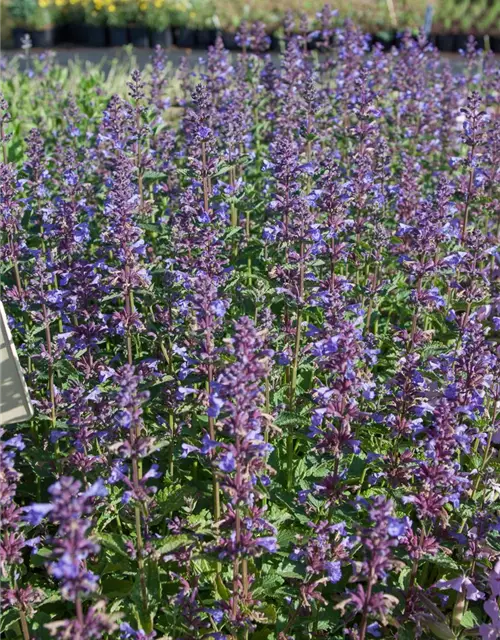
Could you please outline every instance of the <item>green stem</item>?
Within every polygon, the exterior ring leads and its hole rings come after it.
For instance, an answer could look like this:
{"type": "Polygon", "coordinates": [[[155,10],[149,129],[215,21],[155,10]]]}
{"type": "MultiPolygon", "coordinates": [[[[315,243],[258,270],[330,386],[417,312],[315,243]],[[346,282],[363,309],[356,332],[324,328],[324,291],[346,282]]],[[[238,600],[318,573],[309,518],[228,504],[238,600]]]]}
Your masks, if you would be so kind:
{"type": "MultiPolygon", "coordinates": [[[[302,312],[300,308],[297,311],[296,330],[294,350],[294,356],[291,374],[290,387],[289,408],[290,412],[294,410],[296,389],[297,385],[298,363],[299,358],[301,334],[301,324],[302,312]]],[[[294,439],[293,426],[291,426],[290,431],[287,436],[287,488],[291,489],[293,485],[294,473],[294,467],[293,463],[294,453],[294,439]]]]}
{"type": "Polygon", "coordinates": [[[19,615],[21,628],[23,636],[23,640],[30,640],[30,636],[29,629],[25,612],[22,608],[19,608],[19,615]]]}
{"type": "Polygon", "coordinates": [[[84,624],[84,620],[83,609],[81,600],[79,596],[77,596],[75,602],[76,614],[78,621],[80,624],[83,629],[84,624]]]}
{"type": "Polygon", "coordinates": [[[173,479],[174,475],[174,434],[174,416],[172,410],[169,413],[169,426],[171,434],[171,441],[169,449],[169,470],[170,478],[173,479]]]}
{"type": "Polygon", "coordinates": [[[363,609],[361,625],[360,624],[359,640],[365,640],[368,622],[368,608],[373,586],[373,577],[370,573],[366,590],[364,606],[363,609]]]}
{"type": "Polygon", "coordinates": [[[47,309],[45,304],[42,304],[42,310],[44,319],[47,354],[49,358],[48,372],[49,382],[49,389],[51,408],[51,420],[52,428],[55,428],[56,424],[55,392],[54,381],[54,373],[52,361],[52,348],[51,339],[50,322],[49,324],[47,309]]]}
{"type": "MultiPolygon", "coordinates": [[[[213,503],[213,507],[214,519],[217,524],[220,520],[221,513],[220,508],[220,495],[219,484],[215,469],[212,472],[213,503]]],[[[209,417],[209,434],[211,440],[215,440],[215,418],[209,417]]],[[[209,363],[208,372],[208,378],[207,387],[209,394],[211,390],[213,379],[213,365],[209,363]]]]}

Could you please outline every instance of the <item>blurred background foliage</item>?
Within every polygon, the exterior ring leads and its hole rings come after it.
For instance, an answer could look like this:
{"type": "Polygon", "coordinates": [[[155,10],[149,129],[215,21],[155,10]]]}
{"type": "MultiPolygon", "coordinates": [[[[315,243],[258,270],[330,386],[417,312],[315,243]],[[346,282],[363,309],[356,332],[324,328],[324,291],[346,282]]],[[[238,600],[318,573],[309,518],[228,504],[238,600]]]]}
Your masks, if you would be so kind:
{"type": "MultiPolygon", "coordinates": [[[[65,22],[77,21],[89,24],[106,25],[184,26],[195,29],[208,28],[234,31],[242,19],[263,21],[270,32],[280,30],[286,10],[307,14],[313,21],[325,0],[0,0],[2,33],[4,43],[12,27],[42,29],[65,22]]],[[[433,4],[433,31],[440,33],[452,33],[497,34],[500,29],[500,0],[337,0],[333,5],[338,11],[340,19],[349,17],[366,30],[373,33],[388,29],[417,29],[422,26],[427,6],[433,4]]]]}

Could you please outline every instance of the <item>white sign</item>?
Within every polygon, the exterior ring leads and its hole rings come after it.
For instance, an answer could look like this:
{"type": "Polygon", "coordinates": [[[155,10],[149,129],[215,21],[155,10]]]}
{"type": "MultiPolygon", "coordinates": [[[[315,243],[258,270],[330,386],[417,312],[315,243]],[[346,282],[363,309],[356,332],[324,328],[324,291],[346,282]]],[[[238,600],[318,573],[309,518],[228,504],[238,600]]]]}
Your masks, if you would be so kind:
{"type": "Polygon", "coordinates": [[[16,351],[9,328],[3,305],[0,301],[0,425],[21,422],[31,419],[33,415],[33,409],[30,400],[28,391],[16,351]]]}

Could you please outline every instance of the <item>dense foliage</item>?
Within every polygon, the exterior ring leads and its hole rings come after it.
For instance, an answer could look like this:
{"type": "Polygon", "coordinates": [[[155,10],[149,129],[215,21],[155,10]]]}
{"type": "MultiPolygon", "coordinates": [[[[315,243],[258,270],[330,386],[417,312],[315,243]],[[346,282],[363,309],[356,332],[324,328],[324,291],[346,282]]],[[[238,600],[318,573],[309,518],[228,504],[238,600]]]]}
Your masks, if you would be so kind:
{"type": "Polygon", "coordinates": [[[3,427],[0,467],[2,624],[4,638],[340,639],[500,637],[500,543],[498,446],[500,442],[499,153],[499,62],[470,46],[458,73],[422,40],[406,37],[400,51],[367,53],[365,36],[349,23],[334,32],[325,9],[320,33],[323,55],[309,52],[304,38],[290,35],[280,59],[266,57],[267,37],[258,25],[238,34],[246,53],[231,59],[218,40],[195,72],[185,63],[173,72],[160,48],[145,71],[132,70],[127,88],[116,66],[107,79],[98,67],[58,68],[49,54],[2,63],[0,198],[2,296],[36,410],[31,423],[3,427]]]}
{"type": "MultiPolygon", "coordinates": [[[[115,26],[140,25],[156,30],[171,26],[195,29],[221,29],[225,31],[234,32],[242,21],[263,21],[268,31],[280,34],[288,13],[293,12],[297,15],[302,12],[316,27],[324,0],[220,0],[0,0],[0,12],[5,5],[3,20],[16,27],[42,29],[55,24],[66,23],[115,26]]],[[[340,20],[350,18],[365,29],[375,33],[385,33],[388,39],[394,30],[401,31],[406,28],[417,30],[426,22],[426,11],[432,6],[434,31],[438,33],[468,33],[472,30],[477,34],[499,35],[500,3],[496,0],[336,0],[335,5],[340,20]]]]}
{"type": "MultiPolygon", "coordinates": [[[[91,24],[105,24],[113,25],[140,24],[155,27],[156,23],[150,20],[157,20],[163,25],[171,25],[195,28],[216,28],[234,31],[242,20],[262,20],[270,31],[279,29],[288,10],[302,12],[314,21],[321,8],[324,0],[230,0],[134,0],[3,0],[16,26],[36,25],[40,28],[69,19],[78,23],[83,20],[91,24]]],[[[334,4],[342,18],[350,17],[370,28],[408,27],[417,28],[423,24],[427,0],[339,0],[334,4]]],[[[490,0],[435,0],[437,16],[443,14],[453,22],[460,22],[461,15],[474,15],[478,22],[490,15],[486,28],[495,27],[495,17],[498,13],[498,7],[489,7],[490,0]]]]}

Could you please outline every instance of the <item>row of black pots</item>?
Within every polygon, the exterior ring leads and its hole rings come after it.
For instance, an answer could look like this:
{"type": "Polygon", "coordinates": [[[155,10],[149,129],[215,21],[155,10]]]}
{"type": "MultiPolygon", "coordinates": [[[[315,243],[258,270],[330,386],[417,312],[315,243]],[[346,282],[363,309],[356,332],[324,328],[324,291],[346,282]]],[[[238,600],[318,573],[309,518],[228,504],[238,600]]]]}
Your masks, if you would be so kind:
{"type": "MultiPolygon", "coordinates": [[[[468,35],[462,34],[431,34],[429,40],[439,51],[447,53],[454,53],[467,50],[468,35]]],[[[393,47],[400,48],[402,40],[402,35],[398,34],[391,35],[385,34],[383,36],[376,34],[372,36],[371,43],[372,46],[377,43],[381,45],[384,50],[389,50],[393,47]]],[[[489,46],[494,53],[500,53],[500,36],[489,36],[489,46]]],[[[475,36],[477,49],[484,49],[485,45],[485,37],[480,35],[475,36]]]]}
{"type": "MultiPolygon", "coordinates": [[[[69,43],[88,47],[117,47],[129,44],[139,47],[153,47],[159,45],[166,48],[173,44],[179,48],[204,49],[215,43],[217,32],[211,29],[197,30],[186,27],[169,28],[159,31],[153,31],[143,26],[117,27],[109,27],[80,24],[69,24],[43,30],[28,31],[31,37],[32,45],[37,48],[49,48],[57,44],[69,43]]],[[[433,34],[430,39],[441,52],[455,52],[466,49],[468,36],[460,34],[433,34]]],[[[378,43],[386,50],[400,46],[402,38],[400,34],[374,34],[371,39],[371,45],[378,43]]],[[[238,50],[234,33],[223,31],[221,34],[225,47],[230,50],[238,50]]],[[[27,31],[21,28],[14,28],[13,35],[15,48],[21,48],[22,38],[27,31]]],[[[496,53],[500,53],[500,36],[492,36],[489,40],[491,50],[496,53]]],[[[271,50],[279,50],[280,42],[277,37],[271,36],[271,50]]],[[[478,48],[484,48],[485,41],[483,36],[478,36],[476,39],[478,48]]],[[[317,48],[317,42],[309,42],[307,48],[317,48]]]]}
{"type": "Polygon", "coordinates": [[[57,31],[57,28],[49,28],[41,30],[33,30],[15,27],[12,32],[13,42],[14,48],[18,49],[22,47],[23,43],[23,39],[26,34],[30,35],[31,46],[38,48],[51,48],[56,42],[55,35],[57,31]]]}
{"type": "MultiPolygon", "coordinates": [[[[205,49],[214,44],[218,33],[221,35],[225,48],[232,51],[241,49],[236,42],[236,33],[228,31],[218,31],[214,29],[193,29],[186,27],[178,27],[173,29],[173,43],[180,48],[205,49]]],[[[270,37],[271,43],[270,49],[277,52],[280,48],[280,39],[272,34],[270,37]]]]}
{"type": "Polygon", "coordinates": [[[42,30],[28,30],[21,28],[15,28],[13,32],[14,48],[21,48],[23,38],[26,33],[30,35],[32,46],[36,48],[49,48],[59,44],[72,44],[90,47],[119,47],[130,43],[137,47],[154,47],[159,45],[165,48],[172,46],[173,41],[171,28],[160,31],[154,31],[142,26],[122,27],[109,27],[80,24],[68,24],[42,30]]]}
{"type": "MultiPolygon", "coordinates": [[[[434,43],[439,50],[445,52],[451,52],[466,51],[467,48],[468,36],[463,34],[439,34],[434,37],[434,43]]],[[[500,36],[489,36],[489,45],[491,50],[495,53],[500,53],[500,36]]],[[[485,45],[485,37],[479,35],[475,36],[477,48],[484,49],[485,45]]]]}
{"type": "MultiPolygon", "coordinates": [[[[188,28],[180,28],[174,31],[174,45],[183,48],[205,48],[215,43],[217,31],[213,30],[196,31],[188,28]]],[[[447,34],[441,35],[431,34],[429,39],[441,52],[456,52],[467,49],[468,35],[460,34],[447,34]]],[[[384,35],[377,34],[371,35],[371,46],[378,42],[385,50],[389,50],[393,47],[400,48],[404,35],[397,33],[384,35]]],[[[240,47],[236,44],[235,33],[222,31],[221,35],[226,49],[237,51],[240,47]]],[[[500,36],[490,36],[489,41],[491,50],[495,53],[500,53],[500,36]]],[[[319,37],[308,42],[308,49],[321,49],[322,41],[319,37]]],[[[272,34],[270,50],[275,51],[280,50],[280,39],[272,34]]],[[[476,47],[484,50],[485,42],[485,36],[476,36],[476,47]]]]}

